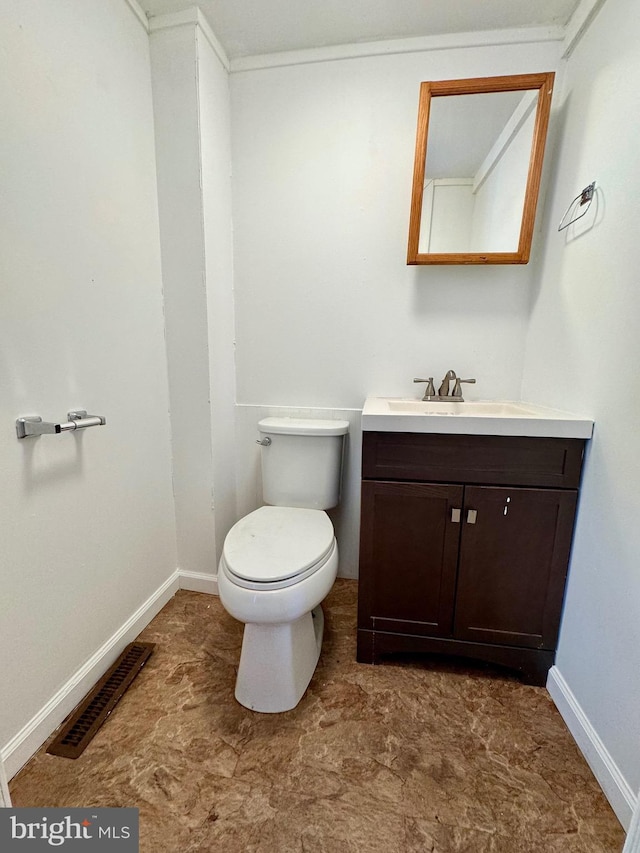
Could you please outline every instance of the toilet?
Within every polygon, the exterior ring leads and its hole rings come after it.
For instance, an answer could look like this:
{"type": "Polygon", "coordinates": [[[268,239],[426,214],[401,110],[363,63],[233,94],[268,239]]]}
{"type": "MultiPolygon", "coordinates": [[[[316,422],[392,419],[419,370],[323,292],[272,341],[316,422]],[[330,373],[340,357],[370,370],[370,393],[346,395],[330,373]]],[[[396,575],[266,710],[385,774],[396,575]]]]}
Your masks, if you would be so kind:
{"type": "Polygon", "coordinates": [[[344,439],[350,425],[345,420],[268,417],[259,422],[264,506],[245,516],[232,527],[225,540],[218,573],[219,598],[228,613],[245,624],[235,695],[239,703],[252,710],[267,713],[283,712],[294,708],[302,697],[314,673],[321,649],[324,621],[321,603],[334,584],[338,567],[338,550],[332,524],[325,510],[339,504],[344,439]]]}

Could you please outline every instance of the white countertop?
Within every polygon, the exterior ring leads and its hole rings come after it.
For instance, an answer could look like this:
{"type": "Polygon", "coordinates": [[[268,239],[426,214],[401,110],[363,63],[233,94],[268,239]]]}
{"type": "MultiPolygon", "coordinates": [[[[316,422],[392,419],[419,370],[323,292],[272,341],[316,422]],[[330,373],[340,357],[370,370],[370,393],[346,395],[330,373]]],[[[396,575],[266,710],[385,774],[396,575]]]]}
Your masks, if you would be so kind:
{"type": "Polygon", "coordinates": [[[427,402],[411,398],[369,397],[365,402],[362,415],[362,431],[520,436],[591,439],[594,424],[592,420],[566,412],[548,408],[525,402],[503,401],[499,400],[454,402],[439,401],[427,402]]]}

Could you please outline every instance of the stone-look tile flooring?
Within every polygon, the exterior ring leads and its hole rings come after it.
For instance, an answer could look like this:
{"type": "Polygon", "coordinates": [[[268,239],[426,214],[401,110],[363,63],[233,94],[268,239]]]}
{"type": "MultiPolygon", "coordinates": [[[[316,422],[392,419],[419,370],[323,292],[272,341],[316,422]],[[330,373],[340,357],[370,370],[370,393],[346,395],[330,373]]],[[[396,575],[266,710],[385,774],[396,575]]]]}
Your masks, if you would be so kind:
{"type": "Polygon", "coordinates": [[[278,715],[261,715],[237,705],[233,693],[243,627],[226,614],[216,597],[180,591],[140,636],[157,644],[154,654],[102,729],[77,761],[54,757],[41,750],[11,783],[15,806],[138,806],[140,811],[142,853],[213,851],[220,853],[441,853],[620,853],[625,838],[622,830],[545,690],[522,685],[518,680],[497,671],[423,659],[371,666],[355,663],[356,582],[339,580],[325,603],[326,626],[322,657],[309,689],[296,710],[278,715]]]}

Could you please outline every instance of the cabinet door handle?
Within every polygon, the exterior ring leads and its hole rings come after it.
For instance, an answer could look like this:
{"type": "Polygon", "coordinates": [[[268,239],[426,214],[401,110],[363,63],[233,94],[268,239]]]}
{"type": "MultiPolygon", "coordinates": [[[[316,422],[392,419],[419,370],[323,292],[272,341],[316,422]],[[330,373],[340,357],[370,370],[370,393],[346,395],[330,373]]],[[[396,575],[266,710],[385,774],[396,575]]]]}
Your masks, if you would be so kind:
{"type": "Polygon", "coordinates": [[[477,516],[477,511],[472,509],[469,509],[467,513],[467,523],[472,524],[476,524],[477,516]]]}
{"type": "Polygon", "coordinates": [[[451,513],[451,521],[454,523],[460,523],[461,519],[461,509],[457,508],[452,508],[451,513]]]}

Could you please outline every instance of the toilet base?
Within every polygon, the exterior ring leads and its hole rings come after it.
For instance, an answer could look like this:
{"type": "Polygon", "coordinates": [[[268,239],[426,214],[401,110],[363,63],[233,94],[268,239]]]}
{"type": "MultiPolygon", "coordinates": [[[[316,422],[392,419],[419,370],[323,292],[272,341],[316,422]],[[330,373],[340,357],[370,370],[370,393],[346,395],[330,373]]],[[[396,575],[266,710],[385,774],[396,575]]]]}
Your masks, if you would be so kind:
{"type": "Polygon", "coordinates": [[[264,713],[277,713],[291,710],[299,703],[314,673],[321,649],[325,616],[319,604],[313,611],[307,613],[292,623],[272,624],[246,623],[244,630],[242,648],[235,690],[235,696],[238,702],[251,710],[264,713]]]}

